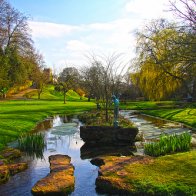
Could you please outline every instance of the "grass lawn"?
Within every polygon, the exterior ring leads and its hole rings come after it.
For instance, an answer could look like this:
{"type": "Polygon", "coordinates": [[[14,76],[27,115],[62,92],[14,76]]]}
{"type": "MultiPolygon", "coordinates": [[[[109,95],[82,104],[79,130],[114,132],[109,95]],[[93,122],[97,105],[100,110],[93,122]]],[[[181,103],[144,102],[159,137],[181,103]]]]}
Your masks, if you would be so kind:
{"type": "Polygon", "coordinates": [[[120,109],[140,110],[142,110],[142,113],[154,116],[160,117],[166,119],[183,123],[192,127],[196,128],[196,104],[194,103],[189,103],[179,102],[169,101],[155,102],[147,101],[144,101],[140,102],[129,102],[126,104],[122,104],[120,105],[120,109]]]}
{"type": "Polygon", "coordinates": [[[183,123],[192,127],[196,128],[196,108],[185,108],[181,109],[165,109],[153,110],[143,111],[143,113],[154,116],[160,117],[166,119],[183,123]]]}
{"type": "Polygon", "coordinates": [[[192,195],[196,194],[196,151],[191,151],[189,152],[181,153],[154,158],[148,158],[140,159],[136,157],[131,158],[127,157],[108,157],[104,158],[105,165],[101,166],[101,172],[100,181],[107,182],[104,188],[104,183],[100,185],[102,185],[105,190],[113,188],[114,189],[125,191],[131,194],[142,195],[192,195]],[[109,185],[111,187],[106,187],[109,185]]]}
{"type": "Polygon", "coordinates": [[[94,108],[95,106],[94,102],[74,101],[70,101],[65,104],[64,105],[62,100],[19,100],[15,101],[4,101],[0,102],[0,147],[2,147],[8,142],[13,140],[17,138],[20,133],[24,132],[29,131],[35,126],[37,122],[42,120],[49,116],[57,114],[72,114],[77,113],[94,108]]]}

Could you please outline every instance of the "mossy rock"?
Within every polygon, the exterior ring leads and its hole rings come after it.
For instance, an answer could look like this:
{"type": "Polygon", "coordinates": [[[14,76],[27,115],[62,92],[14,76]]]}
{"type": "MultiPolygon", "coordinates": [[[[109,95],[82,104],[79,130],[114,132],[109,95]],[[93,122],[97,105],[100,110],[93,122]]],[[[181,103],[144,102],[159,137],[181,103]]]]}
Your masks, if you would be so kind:
{"type": "Polygon", "coordinates": [[[18,173],[27,169],[28,167],[27,163],[16,163],[12,164],[9,164],[8,167],[10,174],[10,175],[14,175],[18,173]]]}
{"type": "Polygon", "coordinates": [[[75,179],[73,175],[74,173],[74,168],[72,164],[69,164],[71,160],[69,156],[65,155],[53,155],[49,157],[50,167],[50,174],[38,181],[33,187],[31,191],[33,195],[69,195],[74,189],[74,187],[75,179]]]}
{"type": "Polygon", "coordinates": [[[22,154],[20,150],[12,148],[7,148],[3,150],[0,152],[0,154],[1,156],[9,161],[13,161],[13,160],[18,158],[21,157],[22,154]]]}
{"type": "Polygon", "coordinates": [[[4,183],[8,180],[10,175],[9,171],[8,166],[4,165],[1,165],[0,168],[0,184],[4,183]]]}
{"type": "Polygon", "coordinates": [[[165,196],[174,195],[196,195],[196,183],[195,179],[196,173],[196,150],[189,152],[163,156],[162,157],[154,158],[146,156],[140,156],[118,157],[107,157],[103,158],[104,164],[100,167],[99,171],[99,175],[96,181],[97,190],[102,193],[118,195],[146,195],[144,196],[157,195],[165,196]]]}

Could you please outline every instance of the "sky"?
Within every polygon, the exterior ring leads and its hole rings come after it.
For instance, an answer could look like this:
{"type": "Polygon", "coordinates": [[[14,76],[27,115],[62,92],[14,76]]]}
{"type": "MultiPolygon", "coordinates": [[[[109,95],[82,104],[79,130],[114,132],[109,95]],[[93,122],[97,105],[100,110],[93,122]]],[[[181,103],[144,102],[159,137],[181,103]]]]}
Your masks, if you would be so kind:
{"type": "Polygon", "coordinates": [[[172,19],[172,13],[167,11],[169,8],[169,0],[8,0],[9,3],[15,8],[24,14],[29,17],[28,21],[34,43],[36,48],[43,56],[47,67],[53,68],[57,72],[62,71],[64,67],[73,66],[80,68],[87,63],[86,55],[93,54],[109,56],[114,53],[122,54],[124,61],[128,63],[135,54],[135,33],[137,29],[141,29],[148,21],[162,17],[172,19]]]}

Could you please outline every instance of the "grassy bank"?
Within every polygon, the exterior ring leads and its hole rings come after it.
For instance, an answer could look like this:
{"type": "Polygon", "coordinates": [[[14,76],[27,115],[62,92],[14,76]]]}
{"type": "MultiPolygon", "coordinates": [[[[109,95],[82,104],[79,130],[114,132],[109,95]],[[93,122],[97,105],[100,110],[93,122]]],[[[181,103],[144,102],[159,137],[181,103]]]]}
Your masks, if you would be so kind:
{"type": "Polygon", "coordinates": [[[91,102],[78,102],[80,101],[71,102],[71,101],[64,104],[62,100],[19,100],[15,101],[4,101],[0,102],[0,148],[6,145],[6,143],[13,140],[17,138],[20,133],[30,131],[36,124],[36,123],[44,119],[49,116],[57,114],[72,114],[77,113],[94,108],[95,104],[91,102]]]}
{"type": "Polygon", "coordinates": [[[192,195],[196,194],[196,183],[195,179],[196,173],[196,151],[190,151],[190,152],[174,154],[160,157],[155,159],[146,157],[142,159],[138,157],[107,157],[104,159],[105,165],[101,166],[101,171],[102,176],[99,177],[98,186],[99,184],[101,189],[106,191],[111,190],[116,190],[118,194],[118,192],[122,192],[130,194],[139,195],[192,195]]]}
{"type": "Polygon", "coordinates": [[[122,109],[140,110],[143,112],[142,113],[158,117],[163,118],[169,120],[180,122],[190,126],[196,128],[196,103],[177,102],[171,101],[153,102],[147,101],[143,101],[141,102],[129,102],[125,104],[124,103],[120,105],[121,110],[122,109]]]}

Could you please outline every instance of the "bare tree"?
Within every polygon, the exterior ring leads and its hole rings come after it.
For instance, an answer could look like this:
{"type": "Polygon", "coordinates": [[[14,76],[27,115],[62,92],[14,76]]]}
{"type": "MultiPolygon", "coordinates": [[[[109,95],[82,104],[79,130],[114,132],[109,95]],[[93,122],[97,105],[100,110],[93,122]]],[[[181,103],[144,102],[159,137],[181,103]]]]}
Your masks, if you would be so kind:
{"type": "Polygon", "coordinates": [[[179,1],[174,0],[170,0],[170,11],[172,11],[176,16],[182,20],[185,25],[186,23],[185,27],[188,27],[194,30],[195,32],[196,28],[196,1],[194,0],[177,0],[179,1]]]}
{"type": "Polygon", "coordinates": [[[0,0],[0,27],[0,46],[1,48],[4,52],[4,54],[8,53],[10,47],[15,48],[22,53],[25,47],[26,48],[27,48],[31,45],[32,41],[29,34],[29,30],[27,22],[27,17],[22,14],[18,11],[11,7],[10,4],[3,0],[0,0]]]}
{"type": "Polygon", "coordinates": [[[86,84],[88,84],[90,92],[91,93],[95,96],[97,103],[101,102],[104,108],[106,116],[106,121],[108,121],[108,110],[110,105],[112,101],[112,95],[116,95],[118,98],[120,94],[122,89],[121,88],[120,89],[123,78],[122,74],[125,67],[122,62],[119,54],[113,54],[109,56],[107,56],[93,55],[95,54],[88,56],[88,62],[90,66],[89,68],[86,68],[84,76],[86,84]]]}

